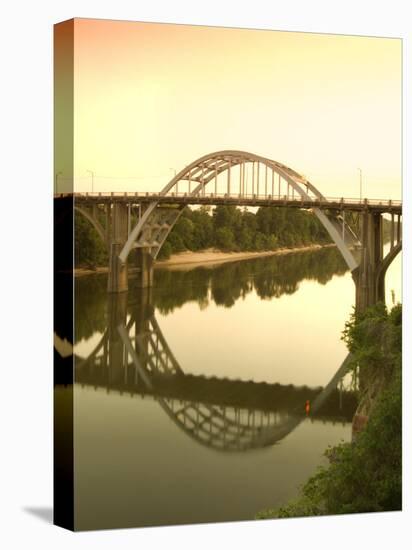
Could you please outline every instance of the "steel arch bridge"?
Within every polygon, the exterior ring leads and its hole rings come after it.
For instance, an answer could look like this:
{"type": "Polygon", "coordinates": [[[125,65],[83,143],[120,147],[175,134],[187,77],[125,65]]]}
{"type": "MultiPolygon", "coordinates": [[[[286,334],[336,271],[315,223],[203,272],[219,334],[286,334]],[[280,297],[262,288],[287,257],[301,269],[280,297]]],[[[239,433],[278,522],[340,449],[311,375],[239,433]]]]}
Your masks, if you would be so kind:
{"type": "Polygon", "coordinates": [[[316,215],[338,248],[353,275],[357,290],[356,297],[357,308],[362,309],[384,298],[384,278],[387,268],[402,248],[401,227],[402,205],[401,201],[367,200],[340,198],[326,198],[307,178],[285,165],[274,160],[244,151],[226,150],[208,154],[197,159],[178,172],[159,193],[78,193],[74,195],[75,209],[89,220],[108,247],[110,257],[108,287],[109,292],[119,292],[127,290],[127,260],[132,251],[136,252],[140,267],[142,288],[153,284],[153,264],[169,234],[188,204],[221,204],[247,206],[273,206],[309,209],[316,215]],[[385,256],[383,250],[383,227],[382,216],[385,212],[391,216],[391,251],[385,256]],[[138,212],[137,221],[132,228],[132,211],[138,212]]]}
{"type": "Polygon", "coordinates": [[[323,391],[308,388],[295,391],[285,399],[285,392],[292,391],[288,388],[256,383],[186,376],[170,349],[155,317],[153,308],[147,303],[127,320],[114,315],[111,325],[107,328],[99,342],[86,359],[76,358],[76,381],[81,384],[100,386],[131,395],[144,391],[152,395],[167,415],[180,430],[199,443],[215,450],[227,452],[239,452],[271,446],[279,442],[296,428],[305,418],[304,406],[306,398],[311,400],[311,411],[315,414],[336,387],[347,369],[348,357],[323,391]],[[224,394],[228,387],[231,398],[215,397],[224,394]],[[279,401],[288,401],[288,406],[279,405],[279,401]],[[253,405],[253,396],[261,406],[253,405]],[[215,401],[207,399],[211,395],[215,401]]]}
{"type": "MultiPolygon", "coordinates": [[[[182,190],[185,198],[194,197],[206,198],[208,190],[209,199],[220,197],[218,191],[222,184],[226,187],[224,197],[237,197],[240,201],[250,193],[252,199],[279,200],[299,198],[301,203],[310,203],[315,213],[337,245],[350,269],[355,269],[358,265],[349,247],[359,243],[359,239],[349,224],[341,216],[333,217],[324,213],[321,208],[312,204],[328,202],[318,189],[304,177],[285,165],[267,158],[243,151],[224,150],[206,155],[194,161],[178,173],[159,193],[159,197],[178,197],[182,190]],[[219,181],[221,174],[226,174],[226,182],[219,181]],[[246,189],[248,183],[246,175],[250,176],[250,189],[246,189]]],[[[119,255],[120,260],[124,263],[133,247],[140,248],[150,248],[152,257],[156,258],[169,233],[180,216],[186,204],[179,205],[177,209],[164,215],[159,201],[154,200],[148,206],[138,222],[131,232],[119,255]]]]}

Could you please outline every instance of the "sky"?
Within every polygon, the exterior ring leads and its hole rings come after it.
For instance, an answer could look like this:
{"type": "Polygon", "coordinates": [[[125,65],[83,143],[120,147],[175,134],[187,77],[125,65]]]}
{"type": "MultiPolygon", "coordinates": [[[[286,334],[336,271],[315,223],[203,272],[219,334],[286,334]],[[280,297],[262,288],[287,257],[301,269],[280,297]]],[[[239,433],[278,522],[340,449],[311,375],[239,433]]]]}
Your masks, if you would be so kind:
{"type": "MultiPolygon", "coordinates": [[[[327,197],[359,197],[359,167],[362,171],[363,197],[401,199],[401,128],[402,42],[398,39],[376,38],[289,32],[218,28],[197,26],[83,19],[74,20],[74,178],[76,191],[92,191],[92,173],[94,191],[158,191],[183,167],[204,154],[225,149],[243,150],[270,158],[287,165],[305,176],[327,197]]],[[[61,185],[71,175],[61,169],[61,185]]]]}

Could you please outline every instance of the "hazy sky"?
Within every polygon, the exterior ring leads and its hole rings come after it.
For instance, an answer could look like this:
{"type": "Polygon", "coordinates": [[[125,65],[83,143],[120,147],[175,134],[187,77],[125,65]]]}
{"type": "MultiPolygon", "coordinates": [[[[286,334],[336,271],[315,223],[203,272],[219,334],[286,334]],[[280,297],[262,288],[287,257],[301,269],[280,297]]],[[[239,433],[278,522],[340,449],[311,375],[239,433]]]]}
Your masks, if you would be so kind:
{"type": "Polygon", "coordinates": [[[222,149],[239,149],[262,155],[286,164],[307,177],[327,196],[359,196],[359,166],[363,173],[364,195],[373,198],[401,198],[401,40],[390,39],[231,29],[175,25],[76,19],[74,35],[75,173],[76,191],[92,190],[89,169],[95,172],[95,191],[114,190],[125,191],[160,190],[173,175],[172,169],[179,170],[200,156],[222,149]]]}

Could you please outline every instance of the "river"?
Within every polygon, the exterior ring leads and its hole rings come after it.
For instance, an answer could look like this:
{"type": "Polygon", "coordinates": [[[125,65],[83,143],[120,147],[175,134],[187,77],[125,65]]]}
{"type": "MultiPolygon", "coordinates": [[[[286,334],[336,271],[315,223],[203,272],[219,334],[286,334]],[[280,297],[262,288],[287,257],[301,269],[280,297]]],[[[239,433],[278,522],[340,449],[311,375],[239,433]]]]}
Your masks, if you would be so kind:
{"type": "MultiPolygon", "coordinates": [[[[75,467],[75,525],[78,530],[223,521],[250,520],[262,509],[280,506],[298,494],[298,487],[327,460],[322,456],[327,446],[351,439],[351,418],[357,403],[352,380],[348,375],[323,392],[348,354],[340,335],[353,308],[355,293],[352,278],[336,248],[186,269],[156,269],[154,289],[142,293],[131,280],[128,294],[107,298],[105,274],[76,279],[74,423],[75,467]],[[305,407],[307,400],[312,408],[307,416],[305,407]]],[[[386,287],[388,305],[401,298],[401,261],[399,256],[388,271],[386,287]]]]}

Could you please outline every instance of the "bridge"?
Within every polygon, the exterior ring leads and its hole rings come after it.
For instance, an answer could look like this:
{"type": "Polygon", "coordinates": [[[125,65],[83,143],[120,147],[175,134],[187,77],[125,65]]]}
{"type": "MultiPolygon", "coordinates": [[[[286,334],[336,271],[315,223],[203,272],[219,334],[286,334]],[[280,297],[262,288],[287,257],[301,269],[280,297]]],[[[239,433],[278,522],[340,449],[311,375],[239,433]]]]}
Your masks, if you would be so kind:
{"type": "MultiPolygon", "coordinates": [[[[75,363],[74,381],[78,384],[130,396],[137,396],[154,399],[179,429],[199,443],[220,451],[245,451],[269,446],[279,442],[290,433],[306,418],[305,404],[308,399],[311,403],[311,416],[316,418],[350,422],[356,406],[356,400],[353,394],[340,387],[342,378],[346,373],[349,356],[324,388],[314,388],[226,379],[185,374],[172,352],[157,322],[151,300],[151,289],[142,289],[134,302],[128,301],[126,293],[109,295],[108,310],[108,325],[97,345],[85,359],[74,355],[75,363]]],[[[68,383],[73,381],[73,347],[67,357],[68,383]]],[[[61,359],[64,349],[60,347],[58,338],[56,348],[61,359]]],[[[65,382],[57,377],[57,383],[65,382]]]]}
{"type": "Polygon", "coordinates": [[[59,194],[55,195],[55,220],[62,218],[62,210],[73,209],[83,215],[94,227],[107,248],[109,255],[108,291],[112,294],[128,290],[128,277],[127,262],[131,253],[136,254],[140,272],[140,287],[150,287],[153,283],[153,264],[167,237],[187,205],[229,205],[259,207],[275,206],[280,207],[309,209],[317,216],[338,248],[352,273],[356,288],[356,308],[361,310],[378,301],[384,301],[384,280],[387,269],[402,247],[401,225],[402,221],[402,201],[325,197],[309,180],[290,168],[276,161],[247,152],[227,150],[211,153],[196,160],[177,173],[160,193],[143,192],[125,193],[120,192],[59,194]],[[384,256],[383,248],[383,215],[390,217],[390,251],[384,256]]]}

